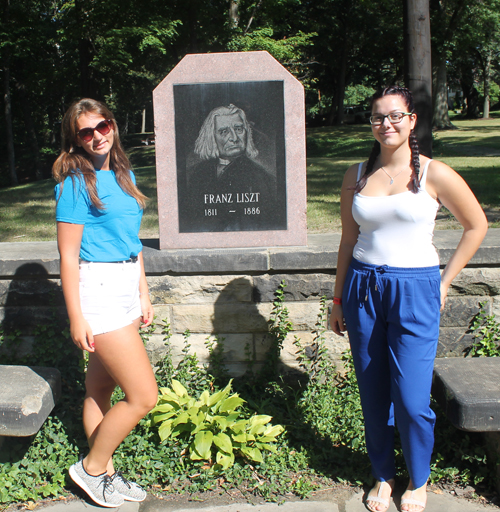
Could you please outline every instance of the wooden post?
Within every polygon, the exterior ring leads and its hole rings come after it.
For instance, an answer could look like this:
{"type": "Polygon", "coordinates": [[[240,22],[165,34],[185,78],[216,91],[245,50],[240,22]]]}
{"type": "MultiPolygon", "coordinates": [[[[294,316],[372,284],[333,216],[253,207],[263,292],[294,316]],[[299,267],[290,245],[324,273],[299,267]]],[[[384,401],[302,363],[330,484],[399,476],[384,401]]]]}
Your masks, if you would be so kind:
{"type": "Polygon", "coordinates": [[[432,158],[432,75],[429,7],[429,0],[404,0],[405,49],[405,84],[413,93],[418,120],[417,121],[416,134],[419,142],[421,153],[432,158]]]}

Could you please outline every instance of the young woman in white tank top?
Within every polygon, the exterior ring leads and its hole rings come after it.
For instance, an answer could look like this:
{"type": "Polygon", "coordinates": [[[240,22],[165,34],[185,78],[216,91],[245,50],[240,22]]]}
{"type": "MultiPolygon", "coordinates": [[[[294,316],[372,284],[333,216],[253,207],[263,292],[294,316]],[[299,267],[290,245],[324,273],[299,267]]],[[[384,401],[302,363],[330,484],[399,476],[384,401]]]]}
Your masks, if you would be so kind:
{"type": "Polygon", "coordinates": [[[462,178],[445,164],[420,155],[414,131],[417,120],[410,90],[392,85],[373,96],[371,121],[375,144],[368,161],[348,169],[343,182],[341,198],[342,235],[339,251],[334,298],[330,323],[333,331],[342,336],[347,329],[359,384],[364,416],[367,447],[376,483],[367,496],[366,505],[370,511],[383,512],[388,509],[395,482],[393,445],[394,427],[397,422],[410,481],[401,501],[401,510],[409,512],[421,512],[426,506],[426,488],[434,439],[433,434],[435,416],[430,407],[430,389],[439,328],[439,310],[443,310],[449,285],[478,249],[487,231],[487,223],[483,212],[472,192],[462,178]],[[440,275],[438,255],[432,243],[435,215],[443,204],[463,226],[463,235],[454,253],[440,275]]]}

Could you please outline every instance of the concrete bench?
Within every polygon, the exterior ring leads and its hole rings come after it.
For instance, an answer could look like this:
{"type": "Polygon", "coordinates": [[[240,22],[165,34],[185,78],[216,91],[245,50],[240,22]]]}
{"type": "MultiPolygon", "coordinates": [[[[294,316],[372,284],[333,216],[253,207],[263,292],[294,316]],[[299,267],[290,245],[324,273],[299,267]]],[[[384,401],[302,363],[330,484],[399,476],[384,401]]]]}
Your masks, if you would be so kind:
{"type": "Polygon", "coordinates": [[[435,360],[433,390],[433,396],[443,409],[454,426],[462,430],[480,432],[500,432],[500,358],[481,358],[439,358],[435,360]]]}
{"type": "MultiPolygon", "coordinates": [[[[433,388],[432,394],[442,408],[453,425],[461,430],[473,432],[482,432],[486,440],[488,452],[500,455],[500,357],[458,358],[439,358],[435,360],[433,388]]],[[[500,466],[496,467],[497,475],[497,488],[500,493],[500,466]]]]}
{"type": "Polygon", "coordinates": [[[10,436],[14,437],[31,436],[38,431],[54,407],[61,394],[61,379],[59,371],[54,368],[26,366],[0,365],[0,443],[4,437],[10,436]]]}

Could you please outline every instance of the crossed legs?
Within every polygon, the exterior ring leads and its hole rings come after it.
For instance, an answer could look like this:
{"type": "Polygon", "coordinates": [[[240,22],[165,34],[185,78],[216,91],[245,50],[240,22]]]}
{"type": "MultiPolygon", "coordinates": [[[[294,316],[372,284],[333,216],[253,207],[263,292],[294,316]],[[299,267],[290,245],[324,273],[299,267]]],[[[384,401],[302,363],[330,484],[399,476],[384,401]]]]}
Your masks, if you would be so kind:
{"type": "Polygon", "coordinates": [[[94,337],[96,351],[90,355],[86,381],[86,394],[84,402],[83,415],[84,428],[89,442],[90,452],[83,462],[85,470],[92,475],[98,475],[106,472],[110,475],[114,473],[112,458],[114,451],[141,419],[156,405],[158,392],[154,375],[141,338],[138,333],[139,319],[134,324],[94,337]],[[111,408],[110,399],[116,384],[120,387],[126,396],[111,408]]]}

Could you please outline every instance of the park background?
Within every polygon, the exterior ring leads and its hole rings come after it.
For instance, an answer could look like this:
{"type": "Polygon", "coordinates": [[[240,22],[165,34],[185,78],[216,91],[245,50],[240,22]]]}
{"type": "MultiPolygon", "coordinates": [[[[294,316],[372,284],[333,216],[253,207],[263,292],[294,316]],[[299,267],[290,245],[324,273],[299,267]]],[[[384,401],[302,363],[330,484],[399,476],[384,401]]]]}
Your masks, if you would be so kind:
{"type": "MultiPolygon", "coordinates": [[[[405,46],[408,42],[408,31],[404,24],[405,12],[410,8],[426,9],[423,0],[359,0],[354,2],[349,0],[149,0],[146,5],[142,0],[83,1],[79,0],[2,0],[0,52],[2,71],[5,122],[0,124],[0,187],[49,177],[51,165],[59,149],[60,123],[63,113],[74,99],[86,96],[105,101],[114,112],[123,135],[153,130],[152,90],[187,53],[266,50],[290,71],[305,86],[307,123],[309,127],[340,125],[366,110],[367,99],[376,88],[389,83],[402,82],[405,77],[405,46]]],[[[434,102],[433,121],[437,128],[451,127],[447,106],[463,111],[466,118],[488,117],[489,105],[499,106],[499,78],[500,4],[498,0],[431,0],[429,7],[431,30],[434,102]]]]}
{"type": "MultiPolygon", "coordinates": [[[[43,2],[4,0],[0,47],[3,71],[5,123],[0,126],[3,143],[0,148],[0,243],[55,240],[53,185],[49,170],[58,152],[61,115],[75,98],[89,96],[106,101],[115,112],[142,190],[150,197],[140,237],[158,237],[154,146],[144,144],[153,128],[151,91],[187,53],[266,50],[302,82],[306,91],[308,203],[308,233],[339,232],[339,191],[343,173],[350,164],[366,158],[373,139],[366,121],[367,99],[379,85],[404,81],[404,43],[403,4],[395,1],[313,1],[295,0],[147,2],[132,1],[43,2]]],[[[343,375],[336,374],[323,352],[312,361],[306,349],[297,345],[297,357],[310,377],[305,381],[285,382],[278,372],[276,351],[256,379],[232,384],[245,400],[244,417],[256,412],[273,415],[273,422],[284,424],[288,431],[278,442],[278,454],[268,454],[264,464],[251,465],[240,456],[236,465],[224,471],[202,461],[190,461],[185,454],[188,442],[160,443],[157,431],[145,419],[118,451],[119,466],[157,494],[213,492],[278,501],[286,496],[305,497],[325,489],[353,488],[369,480],[369,467],[364,449],[363,430],[355,379],[346,353],[343,375]]],[[[451,91],[450,95],[435,94],[433,154],[461,172],[487,212],[491,227],[498,226],[500,135],[498,53],[500,36],[499,1],[430,2],[435,91],[451,91]]],[[[35,327],[35,353],[24,355],[20,362],[58,367],[62,371],[64,395],[36,437],[5,444],[0,455],[0,509],[10,504],[70,495],[65,469],[86,449],[80,422],[83,373],[66,333],[50,321],[35,327]]],[[[437,491],[449,488],[478,500],[495,501],[493,473],[480,436],[454,430],[441,412],[431,481],[437,491]]],[[[174,365],[166,354],[157,376],[165,387],[175,375],[192,394],[224,386],[229,381],[215,351],[209,368],[201,368],[188,350],[190,335],[186,335],[186,356],[174,365]]],[[[277,348],[290,326],[278,292],[270,335],[277,348]]],[[[321,349],[326,307],[321,308],[317,331],[310,334],[321,349]]],[[[438,228],[453,229],[458,227],[445,211],[439,213],[438,228]]],[[[0,332],[3,348],[16,341],[16,334],[0,332]]],[[[168,326],[159,321],[156,329],[162,329],[168,346],[168,326]]],[[[2,364],[12,362],[2,352],[2,364]]],[[[494,346],[489,355],[500,353],[494,346]]]]}

